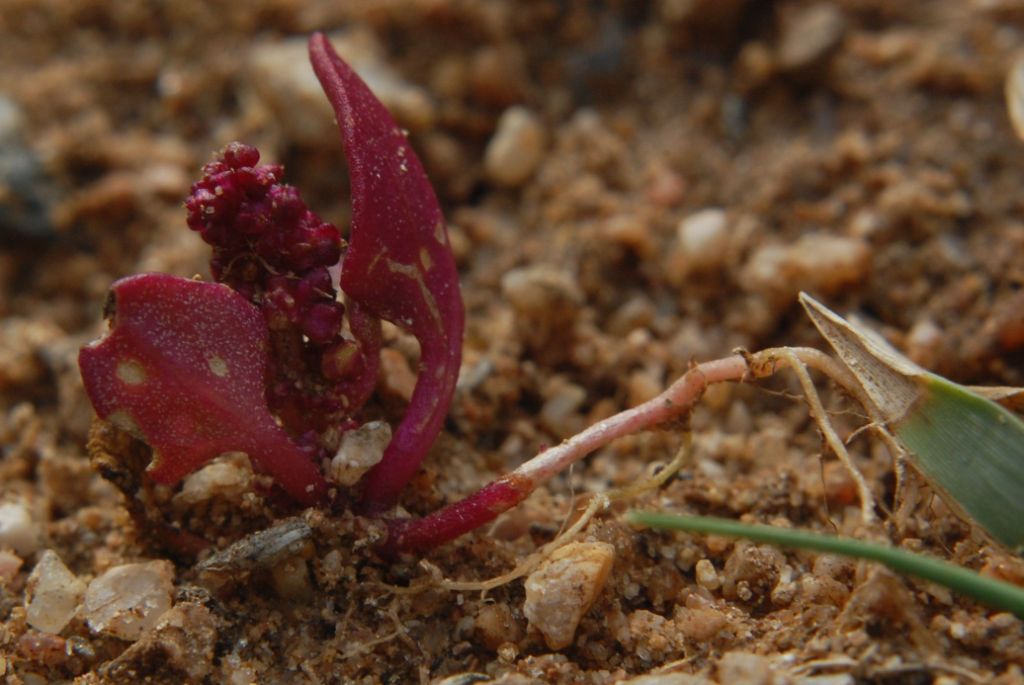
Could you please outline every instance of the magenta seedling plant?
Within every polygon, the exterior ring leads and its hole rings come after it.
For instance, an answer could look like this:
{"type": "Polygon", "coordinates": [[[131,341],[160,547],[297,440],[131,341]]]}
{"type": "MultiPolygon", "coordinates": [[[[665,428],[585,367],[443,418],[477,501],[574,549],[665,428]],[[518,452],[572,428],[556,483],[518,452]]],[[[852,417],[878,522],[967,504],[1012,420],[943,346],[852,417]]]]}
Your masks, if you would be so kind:
{"type": "MultiPolygon", "coordinates": [[[[99,416],[147,442],[154,454],[147,473],[156,483],[172,485],[222,453],[241,450],[293,500],[305,506],[326,506],[337,491],[324,477],[320,464],[330,453],[331,437],[359,425],[361,407],[371,397],[378,376],[382,319],[410,332],[420,344],[419,374],[408,408],[379,461],[362,479],[353,505],[363,514],[386,517],[437,437],[454,394],[460,364],[464,314],[457,273],[438,200],[405,134],[354,71],[337,55],[324,35],[315,33],[308,44],[313,67],[333,108],[343,137],[351,181],[352,223],[347,246],[337,228],[311,213],[295,188],[281,183],[282,167],[260,164],[257,149],[234,142],[206,167],[186,202],[189,226],[213,247],[212,283],[161,274],[132,275],[114,283],[108,308],[111,331],[80,351],[79,364],[86,391],[99,416]]],[[[532,459],[466,498],[421,519],[389,518],[388,552],[424,552],[484,524],[517,504],[548,478],[603,444],[687,412],[709,383],[742,378],[750,370],[744,357],[736,356],[696,366],[657,398],[597,424],[532,459]]]]}
{"type": "Polygon", "coordinates": [[[307,505],[323,502],[329,490],[318,465],[322,450],[320,437],[326,429],[344,427],[372,394],[379,364],[381,318],[413,333],[421,347],[421,372],[406,415],[377,466],[365,478],[361,507],[372,514],[391,507],[439,432],[453,393],[460,361],[463,312],[456,270],[440,208],[419,161],[403,133],[377,99],[319,34],[309,44],[314,67],[340,121],[350,168],[353,202],[351,238],[341,263],[339,283],[348,305],[340,304],[330,270],[342,259],[343,243],[338,229],[309,211],[295,188],[281,183],[282,167],[258,164],[259,151],[236,142],[206,167],[186,203],[189,226],[214,248],[210,271],[221,286],[157,274],[128,277],[113,285],[113,329],[105,339],[81,350],[80,367],[88,394],[100,416],[140,433],[155,451],[149,474],[157,482],[171,484],[227,449],[243,451],[295,499],[307,505]]]}

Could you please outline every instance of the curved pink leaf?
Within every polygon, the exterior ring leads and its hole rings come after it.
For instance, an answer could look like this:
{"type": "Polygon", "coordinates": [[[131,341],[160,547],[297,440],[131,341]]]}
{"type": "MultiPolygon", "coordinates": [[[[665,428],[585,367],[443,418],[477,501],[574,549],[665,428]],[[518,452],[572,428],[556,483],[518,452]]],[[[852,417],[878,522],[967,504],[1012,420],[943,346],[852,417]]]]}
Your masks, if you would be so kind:
{"type": "Polygon", "coordinates": [[[441,428],[453,394],[460,363],[464,314],[456,269],[439,203],[420,163],[403,132],[367,86],[337,54],[323,34],[317,33],[309,40],[312,65],[334,109],[342,133],[349,166],[352,195],[352,226],[348,252],[344,258],[340,282],[343,292],[374,314],[413,333],[421,347],[420,374],[407,411],[380,463],[366,476],[363,507],[373,513],[393,505],[405,484],[411,479],[441,428]]]}
{"type": "Polygon", "coordinates": [[[325,499],[327,488],[317,466],[291,440],[270,414],[265,398],[268,334],[261,312],[226,285],[189,280],[162,274],[142,274],[118,280],[111,289],[114,307],[112,328],[106,337],[80,350],[79,365],[87,394],[99,416],[140,435],[152,448],[155,456],[148,472],[155,482],[171,484],[225,451],[244,451],[296,500],[308,505],[325,499]]]}

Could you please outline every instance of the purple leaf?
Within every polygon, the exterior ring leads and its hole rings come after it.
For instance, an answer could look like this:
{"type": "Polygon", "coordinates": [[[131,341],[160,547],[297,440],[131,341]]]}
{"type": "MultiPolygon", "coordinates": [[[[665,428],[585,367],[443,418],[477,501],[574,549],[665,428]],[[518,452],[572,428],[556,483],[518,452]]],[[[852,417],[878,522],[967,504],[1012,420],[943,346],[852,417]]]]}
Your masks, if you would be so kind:
{"type": "Polygon", "coordinates": [[[312,65],[335,111],[343,137],[349,167],[352,196],[352,223],[349,249],[343,261],[340,285],[346,294],[376,316],[390,321],[415,335],[421,348],[420,373],[407,411],[380,463],[366,476],[363,505],[368,512],[378,512],[393,505],[403,487],[415,473],[440,430],[452,398],[460,364],[464,313],[459,289],[458,276],[439,204],[420,162],[403,132],[367,86],[338,55],[322,33],[314,34],[309,43],[312,65]]]}
{"type": "Polygon", "coordinates": [[[268,331],[260,311],[228,287],[161,274],[142,274],[118,280],[112,288],[113,308],[112,328],[106,337],[80,350],[79,365],[87,394],[99,416],[143,438],[153,449],[154,459],[148,471],[154,481],[170,485],[225,451],[244,451],[293,498],[307,505],[325,500],[327,488],[316,464],[289,437],[271,415],[265,400],[265,377],[268,364],[268,331]]]}

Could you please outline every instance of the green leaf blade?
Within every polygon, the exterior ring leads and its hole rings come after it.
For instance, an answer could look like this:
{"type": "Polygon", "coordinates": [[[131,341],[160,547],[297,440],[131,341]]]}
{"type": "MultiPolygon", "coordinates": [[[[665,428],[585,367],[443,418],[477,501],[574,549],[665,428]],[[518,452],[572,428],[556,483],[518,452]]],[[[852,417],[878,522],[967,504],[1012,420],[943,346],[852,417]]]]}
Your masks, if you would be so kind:
{"type": "Polygon", "coordinates": [[[901,420],[890,427],[904,447],[916,457],[915,465],[963,511],[997,541],[1019,555],[1024,551],[1024,422],[999,405],[939,376],[927,374],[917,378],[923,390],[920,401],[901,420]]]}

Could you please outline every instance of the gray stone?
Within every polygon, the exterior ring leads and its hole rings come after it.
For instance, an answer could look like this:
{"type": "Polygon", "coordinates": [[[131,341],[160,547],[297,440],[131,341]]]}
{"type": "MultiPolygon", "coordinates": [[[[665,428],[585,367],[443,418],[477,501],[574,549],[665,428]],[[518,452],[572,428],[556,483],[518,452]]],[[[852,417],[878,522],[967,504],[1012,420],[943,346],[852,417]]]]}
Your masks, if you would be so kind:
{"type": "Polygon", "coordinates": [[[25,119],[19,105],[0,93],[0,237],[45,238],[54,235],[54,227],[50,219],[50,210],[56,200],[57,192],[52,180],[48,177],[41,161],[32,149],[25,142],[25,119]]]}

